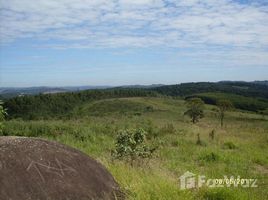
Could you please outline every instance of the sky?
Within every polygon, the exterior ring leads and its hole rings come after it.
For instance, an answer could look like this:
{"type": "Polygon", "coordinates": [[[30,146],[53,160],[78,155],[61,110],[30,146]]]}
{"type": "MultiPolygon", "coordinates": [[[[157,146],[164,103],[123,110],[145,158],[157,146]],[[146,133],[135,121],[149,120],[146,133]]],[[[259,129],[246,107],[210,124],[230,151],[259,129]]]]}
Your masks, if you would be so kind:
{"type": "Polygon", "coordinates": [[[186,82],[233,80],[239,80],[248,81],[268,79],[268,0],[0,0],[0,87],[58,86],[101,85],[164,84],[173,84],[186,82]]]}

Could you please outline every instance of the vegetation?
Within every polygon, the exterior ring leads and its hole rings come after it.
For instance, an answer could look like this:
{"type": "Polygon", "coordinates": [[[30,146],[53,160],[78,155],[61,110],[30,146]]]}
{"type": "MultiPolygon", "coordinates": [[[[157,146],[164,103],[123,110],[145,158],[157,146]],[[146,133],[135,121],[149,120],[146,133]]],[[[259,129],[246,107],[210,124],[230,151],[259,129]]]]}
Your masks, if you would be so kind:
{"type": "Polygon", "coordinates": [[[225,93],[238,95],[247,97],[262,98],[268,98],[268,86],[264,84],[253,83],[245,82],[219,82],[215,83],[207,82],[200,82],[196,83],[184,83],[176,85],[169,85],[156,88],[154,88],[154,90],[163,95],[172,96],[177,96],[184,97],[195,94],[202,93],[216,93],[214,92],[221,93],[225,93]]]}
{"type": "Polygon", "coordinates": [[[157,148],[150,148],[145,144],[146,140],[146,132],[142,129],[139,129],[135,130],[127,130],[121,131],[118,135],[116,139],[116,147],[114,152],[113,150],[113,155],[115,158],[122,159],[126,158],[131,164],[133,166],[134,161],[140,158],[140,159],[151,158],[153,153],[156,149],[157,148]]]}
{"type": "Polygon", "coordinates": [[[108,89],[104,90],[93,90],[78,92],[63,93],[51,94],[42,94],[34,96],[20,96],[13,98],[9,99],[4,103],[4,107],[8,108],[9,118],[20,118],[28,120],[41,119],[58,118],[65,119],[72,116],[72,112],[74,107],[82,104],[87,102],[91,102],[102,99],[107,99],[117,97],[139,97],[154,96],[158,95],[154,92],[149,91],[140,89],[108,89]]]}
{"type": "MultiPolygon", "coordinates": [[[[8,109],[9,114],[8,119],[17,118],[21,118],[25,120],[50,119],[50,118],[59,119],[66,119],[74,117],[73,108],[80,106],[80,107],[89,102],[113,98],[134,97],[146,97],[169,96],[189,99],[190,98],[201,98],[206,103],[216,105],[216,102],[220,99],[224,99],[229,100],[233,104],[235,108],[250,111],[258,112],[264,115],[267,115],[268,101],[268,86],[264,84],[237,82],[221,82],[217,83],[189,83],[177,85],[164,86],[146,89],[147,88],[117,88],[98,90],[89,90],[77,92],[73,92],[52,94],[46,94],[19,96],[5,100],[4,107],[8,109]]],[[[100,105],[96,110],[98,115],[100,114],[99,109],[106,105],[106,101],[104,105],[100,105]]],[[[153,107],[148,107],[147,111],[153,110],[153,107]]],[[[95,105],[92,109],[93,114],[97,113],[94,110],[95,105]]],[[[125,109],[124,113],[128,113],[128,109],[125,109]]],[[[80,116],[80,110],[76,111],[80,116]]],[[[139,111],[135,113],[138,115],[139,111]]]]}
{"type": "Polygon", "coordinates": [[[206,146],[206,145],[200,138],[200,134],[198,132],[197,137],[197,142],[196,143],[197,145],[206,146]]]}
{"type": "Polygon", "coordinates": [[[244,96],[227,93],[198,93],[200,94],[191,95],[186,98],[191,98],[195,97],[200,98],[207,104],[216,105],[218,101],[224,99],[230,101],[234,107],[234,108],[244,110],[256,112],[260,112],[259,113],[266,111],[264,110],[268,108],[268,99],[261,98],[255,97],[246,97],[244,96]]]}
{"type": "Polygon", "coordinates": [[[230,110],[233,106],[231,102],[227,100],[223,99],[221,100],[220,100],[217,102],[218,112],[221,124],[221,127],[223,127],[223,122],[225,115],[226,111],[230,110]]]}
{"type": "Polygon", "coordinates": [[[4,126],[4,121],[6,113],[6,111],[3,107],[3,104],[1,100],[0,102],[0,137],[2,135],[4,126]]]}
{"type": "Polygon", "coordinates": [[[188,99],[186,103],[187,105],[188,110],[184,113],[184,115],[188,115],[191,119],[192,123],[195,123],[199,121],[199,119],[203,118],[204,116],[204,111],[203,113],[204,106],[204,102],[199,98],[190,98],[192,99],[188,99]]]}
{"type": "Polygon", "coordinates": [[[197,123],[192,123],[183,115],[188,109],[183,98],[175,98],[165,97],[147,90],[125,90],[117,89],[116,90],[88,91],[78,93],[30,96],[19,97],[5,101],[5,106],[10,114],[4,124],[3,135],[13,135],[45,138],[51,140],[55,140],[81,150],[105,165],[122,187],[129,200],[198,199],[204,199],[242,200],[246,199],[257,200],[266,199],[268,192],[266,188],[268,177],[268,135],[268,116],[257,113],[235,109],[225,113],[224,121],[229,126],[221,128],[218,120],[215,116],[216,105],[202,105],[205,116],[197,123]],[[258,188],[229,187],[213,188],[204,186],[198,189],[188,190],[180,190],[178,178],[187,171],[199,175],[203,175],[207,178],[221,178],[225,175],[246,178],[258,178],[258,188]],[[144,162],[154,146],[158,148],[150,156],[150,162],[144,162]],[[131,164],[131,155],[133,155],[133,164],[140,160],[139,165],[131,164]],[[133,153],[136,148],[140,153],[133,153]],[[125,151],[123,147],[132,148],[125,151]],[[114,157],[111,156],[111,151],[114,151],[114,157]],[[196,146],[198,139],[198,134],[200,142],[196,146]],[[135,139],[134,135],[140,136],[135,139]]]}
{"type": "Polygon", "coordinates": [[[214,140],[215,136],[215,130],[213,129],[209,134],[209,137],[212,139],[210,140],[214,140]]]}
{"type": "Polygon", "coordinates": [[[237,148],[235,144],[232,142],[226,142],[223,144],[224,148],[229,149],[236,149],[237,148]]]}

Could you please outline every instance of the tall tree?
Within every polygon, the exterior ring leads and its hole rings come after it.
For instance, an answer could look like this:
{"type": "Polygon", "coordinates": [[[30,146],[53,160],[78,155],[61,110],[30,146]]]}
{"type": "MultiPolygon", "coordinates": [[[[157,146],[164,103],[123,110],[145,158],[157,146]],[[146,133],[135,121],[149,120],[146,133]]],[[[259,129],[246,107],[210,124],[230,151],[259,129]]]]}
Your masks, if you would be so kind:
{"type": "Polygon", "coordinates": [[[232,103],[228,100],[224,99],[222,99],[218,101],[216,105],[217,105],[218,109],[219,118],[220,118],[221,127],[223,127],[223,123],[226,111],[231,110],[233,107],[232,103]]]}
{"type": "Polygon", "coordinates": [[[204,102],[199,98],[189,98],[191,99],[187,99],[186,104],[188,109],[184,114],[184,115],[188,115],[191,119],[192,122],[195,123],[199,121],[199,119],[203,118],[204,116],[204,102]]]}

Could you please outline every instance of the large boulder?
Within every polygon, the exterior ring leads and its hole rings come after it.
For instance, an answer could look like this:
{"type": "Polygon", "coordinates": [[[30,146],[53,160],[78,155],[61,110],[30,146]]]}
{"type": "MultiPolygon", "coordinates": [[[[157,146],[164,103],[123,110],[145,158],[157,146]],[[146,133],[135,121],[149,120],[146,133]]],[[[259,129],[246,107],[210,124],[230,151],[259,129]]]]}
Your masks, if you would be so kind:
{"type": "Polygon", "coordinates": [[[14,137],[0,137],[0,200],[76,200],[123,199],[123,194],[120,192],[119,187],[110,173],[99,163],[85,154],[77,150],[58,143],[36,138],[14,137]]]}

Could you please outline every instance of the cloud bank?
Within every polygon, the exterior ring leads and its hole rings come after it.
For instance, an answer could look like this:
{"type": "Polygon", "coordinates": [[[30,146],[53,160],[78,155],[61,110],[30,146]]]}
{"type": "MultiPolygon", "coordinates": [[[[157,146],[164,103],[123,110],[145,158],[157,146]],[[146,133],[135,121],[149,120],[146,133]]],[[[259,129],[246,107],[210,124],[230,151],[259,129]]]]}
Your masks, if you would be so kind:
{"type": "Polygon", "coordinates": [[[1,0],[0,7],[0,34],[2,43],[11,43],[20,39],[28,39],[54,41],[59,41],[58,45],[54,42],[51,47],[66,48],[121,47],[173,47],[177,48],[213,46],[226,46],[236,48],[268,49],[268,6],[264,4],[250,3],[246,4],[242,4],[236,1],[224,0],[183,0],[78,0],[7,0],[1,0]]]}

